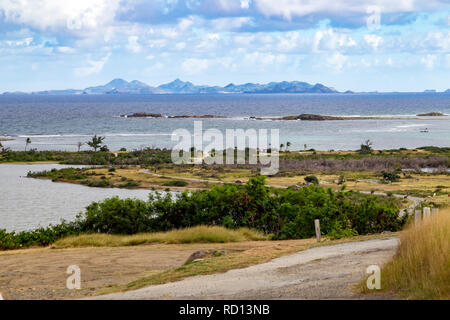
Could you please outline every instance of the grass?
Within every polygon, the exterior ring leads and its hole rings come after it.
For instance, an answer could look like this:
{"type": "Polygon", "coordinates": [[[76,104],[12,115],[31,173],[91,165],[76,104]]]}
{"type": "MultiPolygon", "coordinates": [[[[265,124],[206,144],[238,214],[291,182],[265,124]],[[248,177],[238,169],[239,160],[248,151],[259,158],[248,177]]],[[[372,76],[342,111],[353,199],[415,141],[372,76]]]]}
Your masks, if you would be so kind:
{"type": "Polygon", "coordinates": [[[268,237],[256,231],[245,228],[234,230],[216,226],[197,226],[191,228],[176,230],[165,232],[149,233],[145,233],[133,235],[88,234],[84,235],[66,237],[55,242],[52,247],[57,248],[82,247],[106,247],[129,246],[156,243],[176,244],[199,243],[218,243],[235,242],[250,241],[267,240],[268,237]]]}
{"type": "Polygon", "coordinates": [[[450,299],[450,209],[442,212],[436,216],[430,218],[417,225],[412,224],[400,235],[401,243],[398,248],[397,252],[392,261],[385,265],[381,272],[381,280],[382,290],[393,292],[412,299],[450,299]]]}

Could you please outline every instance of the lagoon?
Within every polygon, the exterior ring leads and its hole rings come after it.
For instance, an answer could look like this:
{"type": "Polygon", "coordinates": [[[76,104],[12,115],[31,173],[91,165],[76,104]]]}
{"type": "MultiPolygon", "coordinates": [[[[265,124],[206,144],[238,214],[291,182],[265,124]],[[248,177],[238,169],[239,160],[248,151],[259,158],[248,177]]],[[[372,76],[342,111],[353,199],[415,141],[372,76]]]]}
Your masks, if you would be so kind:
{"type": "Polygon", "coordinates": [[[64,168],[69,166],[54,164],[0,164],[0,228],[9,231],[19,231],[33,229],[59,223],[63,219],[70,221],[89,204],[94,201],[99,201],[114,196],[122,198],[135,198],[146,200],[151,190],[132,190],[113,188],[93,188],[75,184],[63,183],[56,183],[49,180],[26,178],[28,171],[38,171],[64,168]]]}

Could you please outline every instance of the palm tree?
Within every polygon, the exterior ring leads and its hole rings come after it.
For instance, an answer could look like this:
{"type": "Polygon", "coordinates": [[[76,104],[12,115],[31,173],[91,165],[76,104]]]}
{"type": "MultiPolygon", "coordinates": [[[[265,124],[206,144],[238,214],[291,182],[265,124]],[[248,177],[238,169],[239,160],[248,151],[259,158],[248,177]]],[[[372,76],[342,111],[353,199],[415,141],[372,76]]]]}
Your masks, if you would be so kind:
{"type": "Polygon", "coordinates": [[[288,150],[291,145],[292,144],[288,141],[286,144],[286,149],[284,150],[288,151],[288,150]]]}
{"type": "Polygon", "coordinates": [[[100,136],[98,138],[95,134],[91,141],[87,142],[87,143],[90,147],[94,149],[94,152],[96,152],[98,148],[100,148],[102,143],[105,138],[100,136]]]}
{"type": "Polygon", "coordinates": [[[30,143],[31,145],[31,141],[32,142],[30,138],[29,137],[26,139],[25,152],[27,149],[27,147],[30,143]]]}
{"type": "Polygon", "coordinates": [[[280,151],[282,151],[282,149],[284,146],[284,144],[280,144],[280,151]]]}

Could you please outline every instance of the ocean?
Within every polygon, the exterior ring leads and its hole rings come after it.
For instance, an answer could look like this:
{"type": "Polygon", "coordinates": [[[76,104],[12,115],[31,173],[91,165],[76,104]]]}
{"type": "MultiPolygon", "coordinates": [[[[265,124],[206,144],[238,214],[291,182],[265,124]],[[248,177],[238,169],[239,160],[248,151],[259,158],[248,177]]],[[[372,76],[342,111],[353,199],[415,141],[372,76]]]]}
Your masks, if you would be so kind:
{"type": "MultiPolygon", "coordinates": [[[[78,142],[86,142],[95,134],[106,137],[105,142],[112,151],[124,148],[129,150],[150,147],[171,148],[177,143],[171,140],[174,130],[183,128],[193,132],[193,119],[141,118],[123,118],[119,115],[137,112],[160,113],[164,115],[202,115],[207,114],[230,117],[226,119],[202,119],[204,130],[215,127],[225,133],[225,129],[280,129],[280,143],[291,142],[291,150],[309,148],[320,150],[346,150],[357,149],[363,141],[370,139],[375,149],[412,148],[430,145],[444,147],[450,147],[450,116],[443,120],[407,119],[397,120],[290,121],[254,121],[247,117],[269,117],[295,115],[306,113],[341,116],[413,116],[420,113],[439,112],[450,114],[450,94],[438,93],[412,93],[362,94],[239,94],[205,95],[76,95],[67,96],[33,95],[0,95],[0,139],[12,139],[0,143],[14,150],[24,150],[26,137],[30,137],[32,142],[29,148],[40,150],[67,150],[76,151],[78,142]],[[427,127],[428,133],[422,132],[427,127]]],[[[82,151],[89,148],[84,145],[82,151]]]]}

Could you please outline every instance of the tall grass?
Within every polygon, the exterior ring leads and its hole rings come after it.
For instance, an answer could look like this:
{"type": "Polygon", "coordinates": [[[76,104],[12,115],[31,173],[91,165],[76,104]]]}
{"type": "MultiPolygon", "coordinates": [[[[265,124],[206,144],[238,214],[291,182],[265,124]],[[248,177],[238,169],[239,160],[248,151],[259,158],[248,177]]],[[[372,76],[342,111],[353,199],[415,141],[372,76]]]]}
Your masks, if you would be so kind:
{"type": "Polygon", "coordinates": [[[129,246],[154,243],[181,244],[190,243],[215,243],[238,242],[246,241],[267,240],[267,236],[251,229],[243,228],[233,230],[215,226],[198,226],[190,228],[182,229],[165,232],[147,233],[143,233],[132,235],[91,234],[87,234],[76,236],[71,236],[58,240],[52,246],[58,248],[75,247],[91,247],[114,246],[129,246]]]}
{"type": "Polygon", "coordinates": [[[450,210],[446,210],[435,216],[425,220],[416,226],[412,224],[401,234],[401,241],[397,252],[392,261],[383,268],[381,273],[383,289],[399,293],[413,299],[450,299],[450,210]]]}

